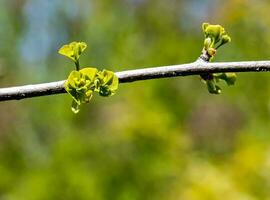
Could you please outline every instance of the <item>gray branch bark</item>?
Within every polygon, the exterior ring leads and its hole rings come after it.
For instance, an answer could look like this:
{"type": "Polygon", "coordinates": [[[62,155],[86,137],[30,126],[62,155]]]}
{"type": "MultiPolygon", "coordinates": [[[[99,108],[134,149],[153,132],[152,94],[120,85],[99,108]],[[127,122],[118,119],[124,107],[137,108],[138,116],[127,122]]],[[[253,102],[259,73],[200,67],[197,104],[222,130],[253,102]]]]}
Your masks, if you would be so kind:
{"type": "MultiPolygon", "coordinates": [[[[180,76],[199,75],[212,73],[229,72],[263,72],[270,71],[270,61],[257,61],[235,62],[218,62],[208,63],[209,57],[201,55],[199,59],[192,63],[177,65],[148,68],[132,70],[117,72],[116,73],[120,83],[125,83],[143,80],[163,78],[173,77],[180,76]]],[[[65,93],[64,84],[65,80],[61,81],[46,83],[31,85],[27,85],[15,87],[3,88],[0,89],[0,101],[13,100],[18,100],[26,98],[49,95],[65,93]]]]}

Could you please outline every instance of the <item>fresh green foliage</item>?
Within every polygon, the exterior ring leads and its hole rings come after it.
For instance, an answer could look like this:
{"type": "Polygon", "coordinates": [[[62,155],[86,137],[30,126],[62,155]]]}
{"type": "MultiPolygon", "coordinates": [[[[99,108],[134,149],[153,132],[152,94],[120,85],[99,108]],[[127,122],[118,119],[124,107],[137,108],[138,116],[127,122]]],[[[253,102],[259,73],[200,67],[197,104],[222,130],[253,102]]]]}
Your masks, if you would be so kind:
{"type": "Polygon", "coordinates": [[[226,34],[225,30],[222,26],[218,25],[212,25],[208,23],[203,23],[202,26],[203,31],[205,36],[204,47],[207,52],[210,56],[214,56],[214,54],[213,52],[220,47],[225,44],[231,41],[230,35],[226,34]]]}
{"type": "Polygon", "coordinates": [[[79,71],[72,71],[69,76],[64,86],[65,86],[65,90],[71,95],[73,99],[72,106],[72,110],[75,114],[79,112],[79,106],[83,103],[87,103],[91,100],[95,86],[94,82],[97,71],[97,69],[93,68],[86,68],[79,71]]]}
{"type": "Polygon", "coordinates": [[[64,45],[60,48],[58,52],[63,55],[73,60],[76,66],[76,70],[79,70],[79,58],[83,51],[87,48],[87,44],[83,42],[71,42],[71,43],[64,45]]]}
{"type": "Polygon", "coordinates": [[[228,86],[233,85],[234,85],[234,84],[236,80],[236,74],[234,73],[215,73],[217,74],[213,74],[216,81],[217,82],[220,80],[224,80],[227,84],[228,86]]]}
{"type": "MultiPolygon", "coordinates": [[[[226,32],[224,28],[220,25],[212,25],[208,23],[203,23],[202,26],[205,38],[204,43],[204,50],[210,57],[209,61],[211,61],[216,53],[217,49],[223,45],[229,42],[231,42],[231,38],[230,37],[226,32]]],[[[206,84],[209,92],[213,94],[220,94],[221,92],[221,88],[216,84],[221,80],[222,80],[226,82],[228,86],[233,85],[235,85],[234,84],[236,80],[236,74],[234,73],[220,73],[216,74],[209,74],[205,76],[201,76],[203,80],[206,84]]]]}
{"type": "Polygon", "coordinates": [[[71,95],[73,99],[71,108],[74,113],[78,113],[80,109],[80,105],[83,103],[89,103],[93,95],[94,91],[99,93],[100,96],[113,96],[118,88],[118,82],[119,84],[118,77],[111,71],[105,70],[99,71],[95,68],[91,68],[89,67],[79,70],[80,66],[79,65],[79,58],[81,54],[87,46],[84,42],[73,42],[60,48],[59,53],[68,57],[72,59],[75,63],[76,67],[76,72],[75,70],[70,73],[64,85],[66,91],[71,95]]]}
{"type": "Polygon", "coordinates": [[[102,96],[110,96],[114,95],[116,91],[118,88],[118,79],[116,75],[111,71],[105,70],[104,70],[97,73],[97,77],[95,83],[95,91],[99,93],[101,97],[102,96]]]}

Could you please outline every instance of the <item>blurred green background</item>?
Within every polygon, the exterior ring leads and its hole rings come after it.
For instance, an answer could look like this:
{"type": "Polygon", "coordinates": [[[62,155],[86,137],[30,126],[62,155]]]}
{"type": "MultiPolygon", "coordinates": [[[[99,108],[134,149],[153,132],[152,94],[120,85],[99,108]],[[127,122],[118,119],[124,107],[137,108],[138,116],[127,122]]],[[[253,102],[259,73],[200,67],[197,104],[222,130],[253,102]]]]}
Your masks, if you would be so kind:
{"type": "MultiPolygon", "coordinates": [[[[223,90],[221,95],[212,95],[208,93],[205,85],[195,76],[144,81],[120,85],[117,95],[110,98],[94,97],[91,103],[84,106],[78,115],[74,115],[70,109],[71,98],[67,95],[48,96],[18,101],[0,102],[0,200],[45,200],[49,199],[70,200],[189,200],[241,199],[245,200],[270,199],[270,73],[240,73],[234,87],[222,86],[223,90]]],[[[232,38],[232,43],[221,48],[214,61],[270,60],[270,2],[266,0],[215,0],[88,0],[0,0],[0,87],[64,80],[74,67],[71,61],[57,54],[58,48],[64,44],[73,41],[85,41],[89,46],[81,59],[81,65],[116,71],[147,67],[177,64],[194,61],[200,53],[203,41],[201,26],[202,22],[217,23],[223,25],[232,38]]]]}

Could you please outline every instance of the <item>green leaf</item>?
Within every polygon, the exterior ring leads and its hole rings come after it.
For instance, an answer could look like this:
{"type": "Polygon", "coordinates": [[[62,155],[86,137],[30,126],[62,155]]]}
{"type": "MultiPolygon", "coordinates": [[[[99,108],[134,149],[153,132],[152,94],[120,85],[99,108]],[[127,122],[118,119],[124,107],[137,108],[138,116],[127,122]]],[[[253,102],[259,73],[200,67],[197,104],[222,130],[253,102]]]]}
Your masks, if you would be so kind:
{"type": "Polygon", "coordinates": [[[237,77],[235,73],[226,73],[226,78],[227,76],[226,80],[225,80],[228,85],[234,85],[236,81],[236,79],[237,77]]]}
{"type": "Polygon", "coordinates": [[[222,26],[218,25],[208,25],[205,29],[204,31],[206,39],[208,37],[209,37],[213,40],[211,41],[215,41],[213,42],[216,43],[220,40],[222,35],[225,34],[225,30],[222,26]]]}
{"type": "Polygon", "coordinates": [[[214,94],[220,94],[221,92],[221,88],[217,85],[216,85],[214,80],[206,80],[206,83],[209,93],[214,94]]]}
{"type": "Polygon", "coordinates": [[[98,87],[96,89],[97,93],[98,91],[101,96],[110,96],[114,95],[116,91],[118,88],[119,82],[118,78],[114,73],[114,72],[106,70],[101,71],[103,72],[99,72],[98,77],[98,87]]]}
{"type": "Polygon", "coordinates": [[[231,40],[230,36],[228,36],[227,34],[222,36],[220,44],[215,48],[217,49],[227,43],[231,42],[231,40]]]}
{"type": "Polygon", "coordinates": [[[73,100],[71,109],[75,113],[79,112],[79,106],[83,103],[89,103],[93,95],[93,92],[96,91],[102,96],[113,96],[118,88],[118,77],[112,71],[104,70],[100,72],[95,68],[85,68],[78,71],[72,71],[69,75],[64,85],[65,90],[70,94],[73,100]]]}
{"type": "Polygon", "coordinates": [[[72,42],[69,44],[64,45],[59,49],[58,53],[67,57],[71,59],[76,63],[78,60],[83,51],[87,48],[87,44],[83,42],[72,42]]]}
{"type": "Polygon", "coordinates": [[[91,82],[94,81],[95,78],[98,72],[99,71],[95,68],[91,68],[87,67],[89,68],[84,68],[79,71],[86,79],[86,80],[90,80],[91,82]]]}
{"type": "Polygon", "coordinates": [[[64,84],[64,87],[67,92],[71,95],[75,102],[76,100],[77,104],[80,104],[81,103],[79,97],[78,93],[76,89],[78,88],[80,77],[81,79],[81,76],[80,72],[76,71],[72,71],[69,75],[67,79],[64,84]]]}
{"type": "Polygon", "coordinates": [[[91,100],[93,91],[94,89],[94,80],[97,73],[97,69],[93,68],[85,68],[85,69],[78,71],[72,71],[68,77],[64,85],[65,90],[70,94],[75,102],[79,105],[82,103],[87,103],[91,100]]]}
{"type": "MultiPolygon", "coordinates": [[[[224,29],[221,25],[214,25],[207,23],[203,23],[202,25],[202,29],[204,33],[205,37],[204,42],[204,50],[206,51],[210,58],[209,57],[209,62],[211,61],[216,53],[217,49],[223,45],[231,41],[231,39],[224,29]]],[[[228,85],[234,85],[234,84],[236,80],[236,74],[234,73],[217,73],[213,74],[208,74],[208,76],[201,75],[202,78],[205,82],[207,86],[209,92],[213,94],[219,94],[221,93],[221,89],[217,84],[220,80],[224,80],[227,84],[228,85]]]]}
{"type": "Polygon", "coordinates": [[[113,96],[118,88],[118,77],[112,71],[104,70],[100,72],[95,68],[88,67],[80,70],[79,58],[82,53],[87,47],[86,43],[82,42],[72,42],[63,46],[58,50],[59,54],[63,55],[71,59],[75,62],[76,67],[76,71],[72,71],[69,75],[67,79],[64,84],[64,87],[67,92],[73,99],[71,108],[74,113],[79,113],[79,106],[83,103],[89,103],[93,95],[93,92],[96,91],[102,96],[113,96]]]}
{"type": "Polygon", "coordinates": [[[220,25],[213,25],[208,23],[204,23],[203,22],[202,27],[205,37],[204,46],[207,51],[209,47],[210,48],[216,48],[216,49],[225,44],[231,41],[231,39],[226,33],[224,28],[220,25]],[[220,42],[220,43],[218,46],[217,44],[220,42]],[[217,45],[217,47],[214,46],[217,45]],[[210,37],[210,42],[209,40],[210,37]]]}
{"type": "Polygon", "coordinates": [[[217,74],[214,74],[215,78],[218,79],[224,80],[227,84],[228,86],[233,85],[235,84],[236,80],[237,77],[235,73],[221,73],[217,74]]]}
{"type": "Polygon", "coordinates": [[[222,46],[222,45],[227,43],[230,42],[231,42],[231,37],[230,36],[226,34],[227,35],[223,35],[221,39],[221,43],[220,46],[222,46]]]}

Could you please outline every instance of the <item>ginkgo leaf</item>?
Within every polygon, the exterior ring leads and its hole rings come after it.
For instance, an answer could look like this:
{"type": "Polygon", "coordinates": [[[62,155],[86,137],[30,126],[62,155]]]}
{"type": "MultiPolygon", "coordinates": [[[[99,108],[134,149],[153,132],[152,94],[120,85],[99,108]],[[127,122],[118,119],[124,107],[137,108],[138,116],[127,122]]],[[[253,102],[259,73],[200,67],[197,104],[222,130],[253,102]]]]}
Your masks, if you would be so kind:
{"type": "Polygon", "coordinates": [[[236,81],[237,76],[236,75],[235,73],[218,73],[214,74],[215,79],[218,81],[220,80],[218,79],[224,80],[227,84],[228,85],[234,85],[236,81]]]}
{"type": "Polygon", "coordinates": [[[79,71],[80,73],[88,79],[92,81],[93,81],[96,76],[98,72],[99,71],[95,68],[94,68],[86,67],[88,68],[84,68],[79,71]]]}
{"type": "Polygon", "coordinates": [[[69,44],[64,45],[59,49],[58,53],[67,57],[71,59],[75,62],[77,62],[79,58],[83,51],[87,48],[87,44],[83,42],[72,42],[69,44]]]}
{"type": "Polygon", "coordinates": [[[111,71],[106,70],[100,71],[95,68],[87,67],[80,70],[79,58],[83,51],[87,48],[87,44],[83,42],[72,42],[63,46],[58,50],[59,54],[63,55],[71,59],[75,62],[76,68],[76,72],[75,70],[70,73],[67,79],[64,84],[64,87],[67,92],[73,99],[72,103],[71,108],[74,113],[79,113],[79,107],[84,103],[89,103],[93,95],[94,91],[98,92],[101,96],[113,96],[118,88],[119,81],[117,76],[111,71]]]}
{"type": "Polygon", "coordinates": [[[73,99],[72,107],[72,111],[76,113],[79,110],[79,106],[83,103],[89,103],[93,95],[93,91],[95,90],[95,84],[94,84],[98,70],[95,68],[85,68],[79,71],[72,71],[69,75],[64,85],[65,90],[70,94],[73,99]]]}
{"type": "Polygon", "coordinates": [[[80,101],[78,91],[77,93],[78,83],[79,81],[81,76],[79,72],[77,71],[72,71],[69,75],[67,79],[64,84],[64,87],[67,92],[71,95],[74,101],[76,101],[77,105],[78,104],[82,103],[80,101]]]}
{"type": "Polygon", "coordinates": [[[206,80],[207,90],[208,88],[209,93],[214,94],[220,94],[221,92],[221,88],[217,85],[216,85],[214,80],[206,80]]]}
{"type": "Polygon", "coordinates": [[[228,85],[234,85],[236,81],[237,77],[235,73],[226,73],[226,80],[225,80],[228,85]]]}
{"type": "Polygon", "coordinates": [[[119,82],[118,78],[115,74],[114,72],[106,70],[102,70],[104,71],[100,72],[98,78],[100,82],[100,84],[98,88],[96,88],[96,91],[99,92],[100,96],[110,96],[114,95],[116,91],[118,88],[119,82]]]}
{"type": "Polygon", "coordinates": [[[205,29],[204,31],[206,39],[208,37],[212,38],[215,42],[216,44],[221,38],[221,36],[225,34],[225,30],[222,26],[218,25],[208,25],[205,29]]]}

